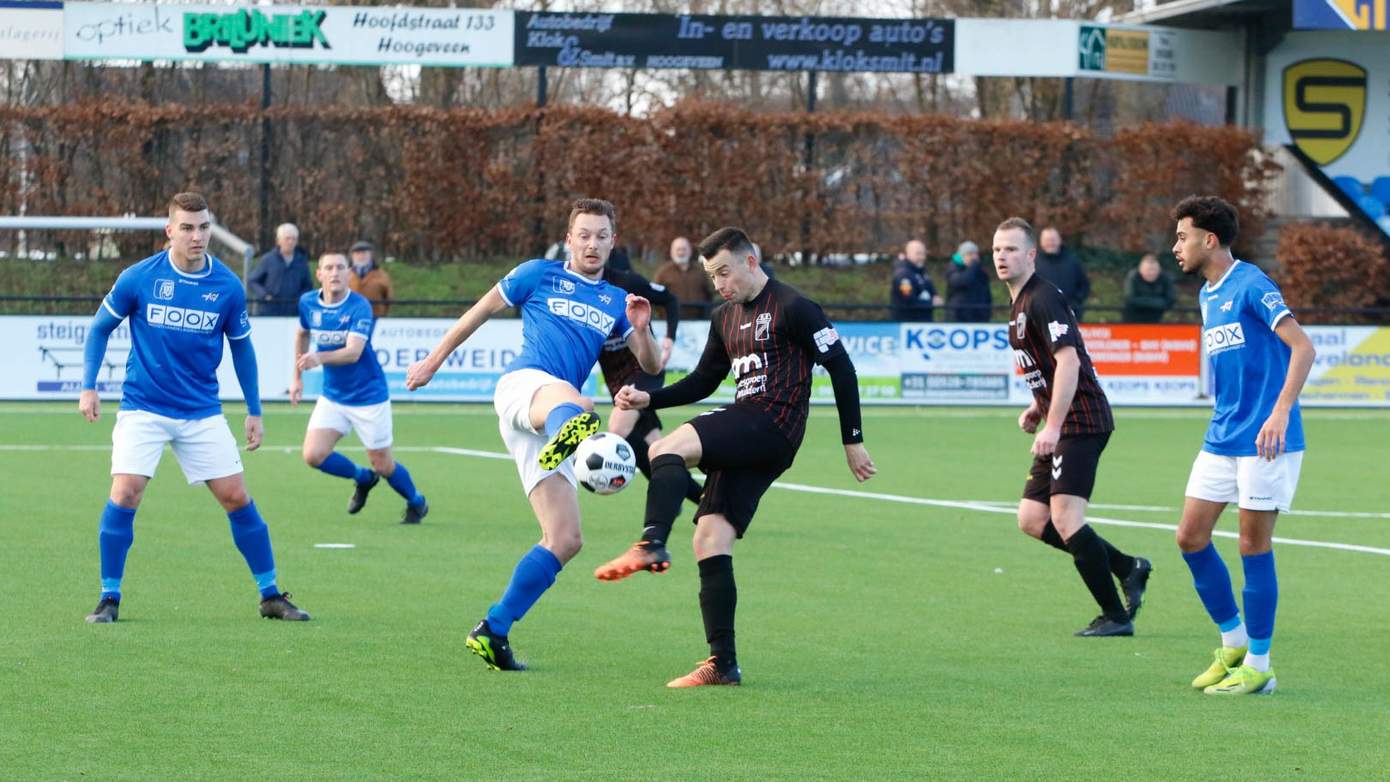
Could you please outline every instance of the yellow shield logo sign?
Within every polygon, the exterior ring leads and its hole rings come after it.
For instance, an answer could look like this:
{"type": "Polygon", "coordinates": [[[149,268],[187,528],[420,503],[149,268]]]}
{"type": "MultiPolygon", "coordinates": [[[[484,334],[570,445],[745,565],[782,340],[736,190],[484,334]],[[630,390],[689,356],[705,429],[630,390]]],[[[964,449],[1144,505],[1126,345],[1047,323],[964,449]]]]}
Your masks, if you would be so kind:
{"type": "Polygon", "coordinates": [[[1283,70],[1283,97],[1285,124],[1295,145],[1318,165],[1327,165],[1340,157],[1352,146],[1360,131],[1365,113],[1367,94],[1367,73],[1365,69],[1348,61],[1333,59],[1309,59],[1292,64],[1283,70]]]}

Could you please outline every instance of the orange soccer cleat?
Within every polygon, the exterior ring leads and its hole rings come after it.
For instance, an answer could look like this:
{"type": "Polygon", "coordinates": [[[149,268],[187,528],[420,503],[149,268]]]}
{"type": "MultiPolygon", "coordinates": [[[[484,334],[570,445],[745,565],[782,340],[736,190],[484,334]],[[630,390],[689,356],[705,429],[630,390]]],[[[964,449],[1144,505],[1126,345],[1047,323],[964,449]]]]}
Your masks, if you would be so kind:
{"type": "Polygon", "coordinates": [[[639,541],[620,556],[595,569],[595,578],[605,581],[617,581],[644,570],[655,573],[664,573],[670,568],[670,559],[664,544],[648,541],[639,541]]]}
{"type": "Polygon", "coordinates": [[[701,662],[691,673],[668,682],[666,686],[670,688],[681,688],[716,685],[731,686],[738,686],[741,682],[741,672],[737,664],[733,664],[726,671],[721,671],[717,663],[717,658],[712,656],[701,662]]]}

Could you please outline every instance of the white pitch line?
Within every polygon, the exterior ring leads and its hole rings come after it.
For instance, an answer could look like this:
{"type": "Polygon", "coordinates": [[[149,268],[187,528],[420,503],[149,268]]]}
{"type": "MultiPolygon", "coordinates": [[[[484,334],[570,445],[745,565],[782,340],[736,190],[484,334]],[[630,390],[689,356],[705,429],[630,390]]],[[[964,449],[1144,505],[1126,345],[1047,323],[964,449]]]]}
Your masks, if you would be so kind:
{"type": "MultiPolygon", "coordinates": [[[[859,492],[778,482],[773,485],[795,491],[856,496],[893,502],[929,505],[995,513],[1015,513],[1016,501],[982,500],[938,500],[894,495],[859,492]]],[[[505,453],[440,446],[393,446],[392,451],[403,453],[439,453],[511,461],[511,456],[505,453]]],[[[0,444],[0,452],[9,451],[27,452],[42,451],[109,451],[111,446],[102,444],[0,444]]],[[[1282,513],[1287,515],[1312,517],[1390,519],[1390,513],[1339,511],[1291,510],[1282,513]]],[[[1088,506],[1093,509],[1175,513],[1179,509],[1163,506],[1108,504],[1099,503],[1088,506]]],[[[1120,526],[1148,527],[1158,529],[1175,530],[1177,526],[1125,520],[1107,520],[1088,516],[1088,520],[1120,526]]],[[[1344,544],[1312,542],[1276,538],[1276,540],[1294,545],[1317,545],[1325,547],[1359,551],[1365,548],[1344,544]]],[[[301,447],[297,445],[263,445],[259,450],[268,452],[297,453],[301,447]]],[[[1213,534],[1225,537],[1239,537],[1235,534],[1218,531],[1213,534]]],[[[362,450],[359,446],[345,445],[340,450],[362,450]]],[[[1381,549],[1367,549],[1374,553],[1381,553],[1381,549]]]]}

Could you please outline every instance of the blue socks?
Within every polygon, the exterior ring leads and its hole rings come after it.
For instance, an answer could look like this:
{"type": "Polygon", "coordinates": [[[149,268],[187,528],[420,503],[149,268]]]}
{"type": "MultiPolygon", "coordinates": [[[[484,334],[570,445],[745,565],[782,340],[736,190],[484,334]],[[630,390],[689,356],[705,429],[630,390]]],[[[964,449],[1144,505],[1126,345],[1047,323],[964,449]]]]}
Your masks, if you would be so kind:
{"type": "Polygon", "coordinates": [[[550,411],[545,422],[545,433],[547,437],[553,437],[568,420],[582,414],[584,410],[579,404],[567,402],[558,405],[550,411]]]}
{"type": "Polygon", "coordinates": [[[1184,552],[1183,557],[1192,573],[1196,590],[1212,621],[1220,626],[1239,616],[1239,610],[1236,605],[1229,572],[1213,544],[1209,543],[1207,547],[1199,551],[1190,553],[1184,552]]]}
{"type": "MultiPolygon", "coordinates": [[[[1273,551],[1242,557],[1245,582],[1242,596],[1245,610],[1244,625],[1249,638],[1249,655],[1263,656],[1269,653],[1274,628],[1278,597],[1278,588],[1273,551]]],[[[1212,619],[1225,634],[1243,625],[1236,605],[1228,570],[1216,551],[1213,543],[1200,551],[1182,554],[1192,572],[1199,597],[1212,619]]]]}
{"type": "Polygon", "coordinates": [[[418,493],[409,473],[403,464],[396,461],[394,471],[387,479],[388,484],[401,496],[405,499],[410,506],[417,507],[424,502],[424,497],[418,493]]]}
{"type": "Polygon", "coordinates": [[[1250,638],[1249,653],[1256,655],[1268,655],[1274,628],[1278,596],[1278,588],[1273,551],[1262,554],[1242,557],[1245,580],[1243,595],[1247,631],[1250,638]]]}
{"type": "Polygon", "coordinates": [[[488,610],[487,623],[496,634],[507,636],[514,621],[519,621],[554,582],[563,566],[553,553],[538,544],[525,554],[517,564],[509,584],[500,601],[488,610]]]}
{"type": "Polygon", "coordinates": [[[118,505],[108,499],[101,516],[99,537],[102,589],[101,597],[114,599],[119,601],[124,568],[128,552],[133,542],[133,522],[136,511],[118,505]]]}
{"type": "Polygon", "coordinates": [[[232,536],[236,545],[250,568],[262,598],[272,597],[279,593],[277,586],[274,559],[267,527],[252,500],[243,508],[228,513],[232,536]]]}
{"type": "Polygon", "coordinates": [[[323,472],[338,477],[355,480],[359,485],[369,482],[372,477],[372,470],[364,467],[359,467],[341,453],[334,451],[316,468],[323,472]]]}

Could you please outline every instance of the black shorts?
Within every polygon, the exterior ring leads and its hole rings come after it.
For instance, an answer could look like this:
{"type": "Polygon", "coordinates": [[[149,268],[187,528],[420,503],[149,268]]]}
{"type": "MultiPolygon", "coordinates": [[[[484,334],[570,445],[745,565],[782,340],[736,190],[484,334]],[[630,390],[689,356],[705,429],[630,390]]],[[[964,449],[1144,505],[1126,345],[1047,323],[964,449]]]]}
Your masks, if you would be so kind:
{"type": "Polygon", "coordinates": [[[792,465],[796,450],[768,415],[749,406],[737,404],[713,410],[695,417],[688,422],[695,430],[701,442],[702,454],[699,466],[707,475],[701,500],[694,518],[696,524],[702,515],[723,514],[741,539],[752,519],[762,496],[779,476],[792,465]]]}
{"type": "Polygon", "coordinates": [[[1077,496],[1089,500],[1095,482],[1099,459],[1111,434],[1107,433],[1065,436],[1060,439],[1053,455],[1034,458],[1022,498],[1048,504],[1052,495],[1063,494],[1077,496]]]}

